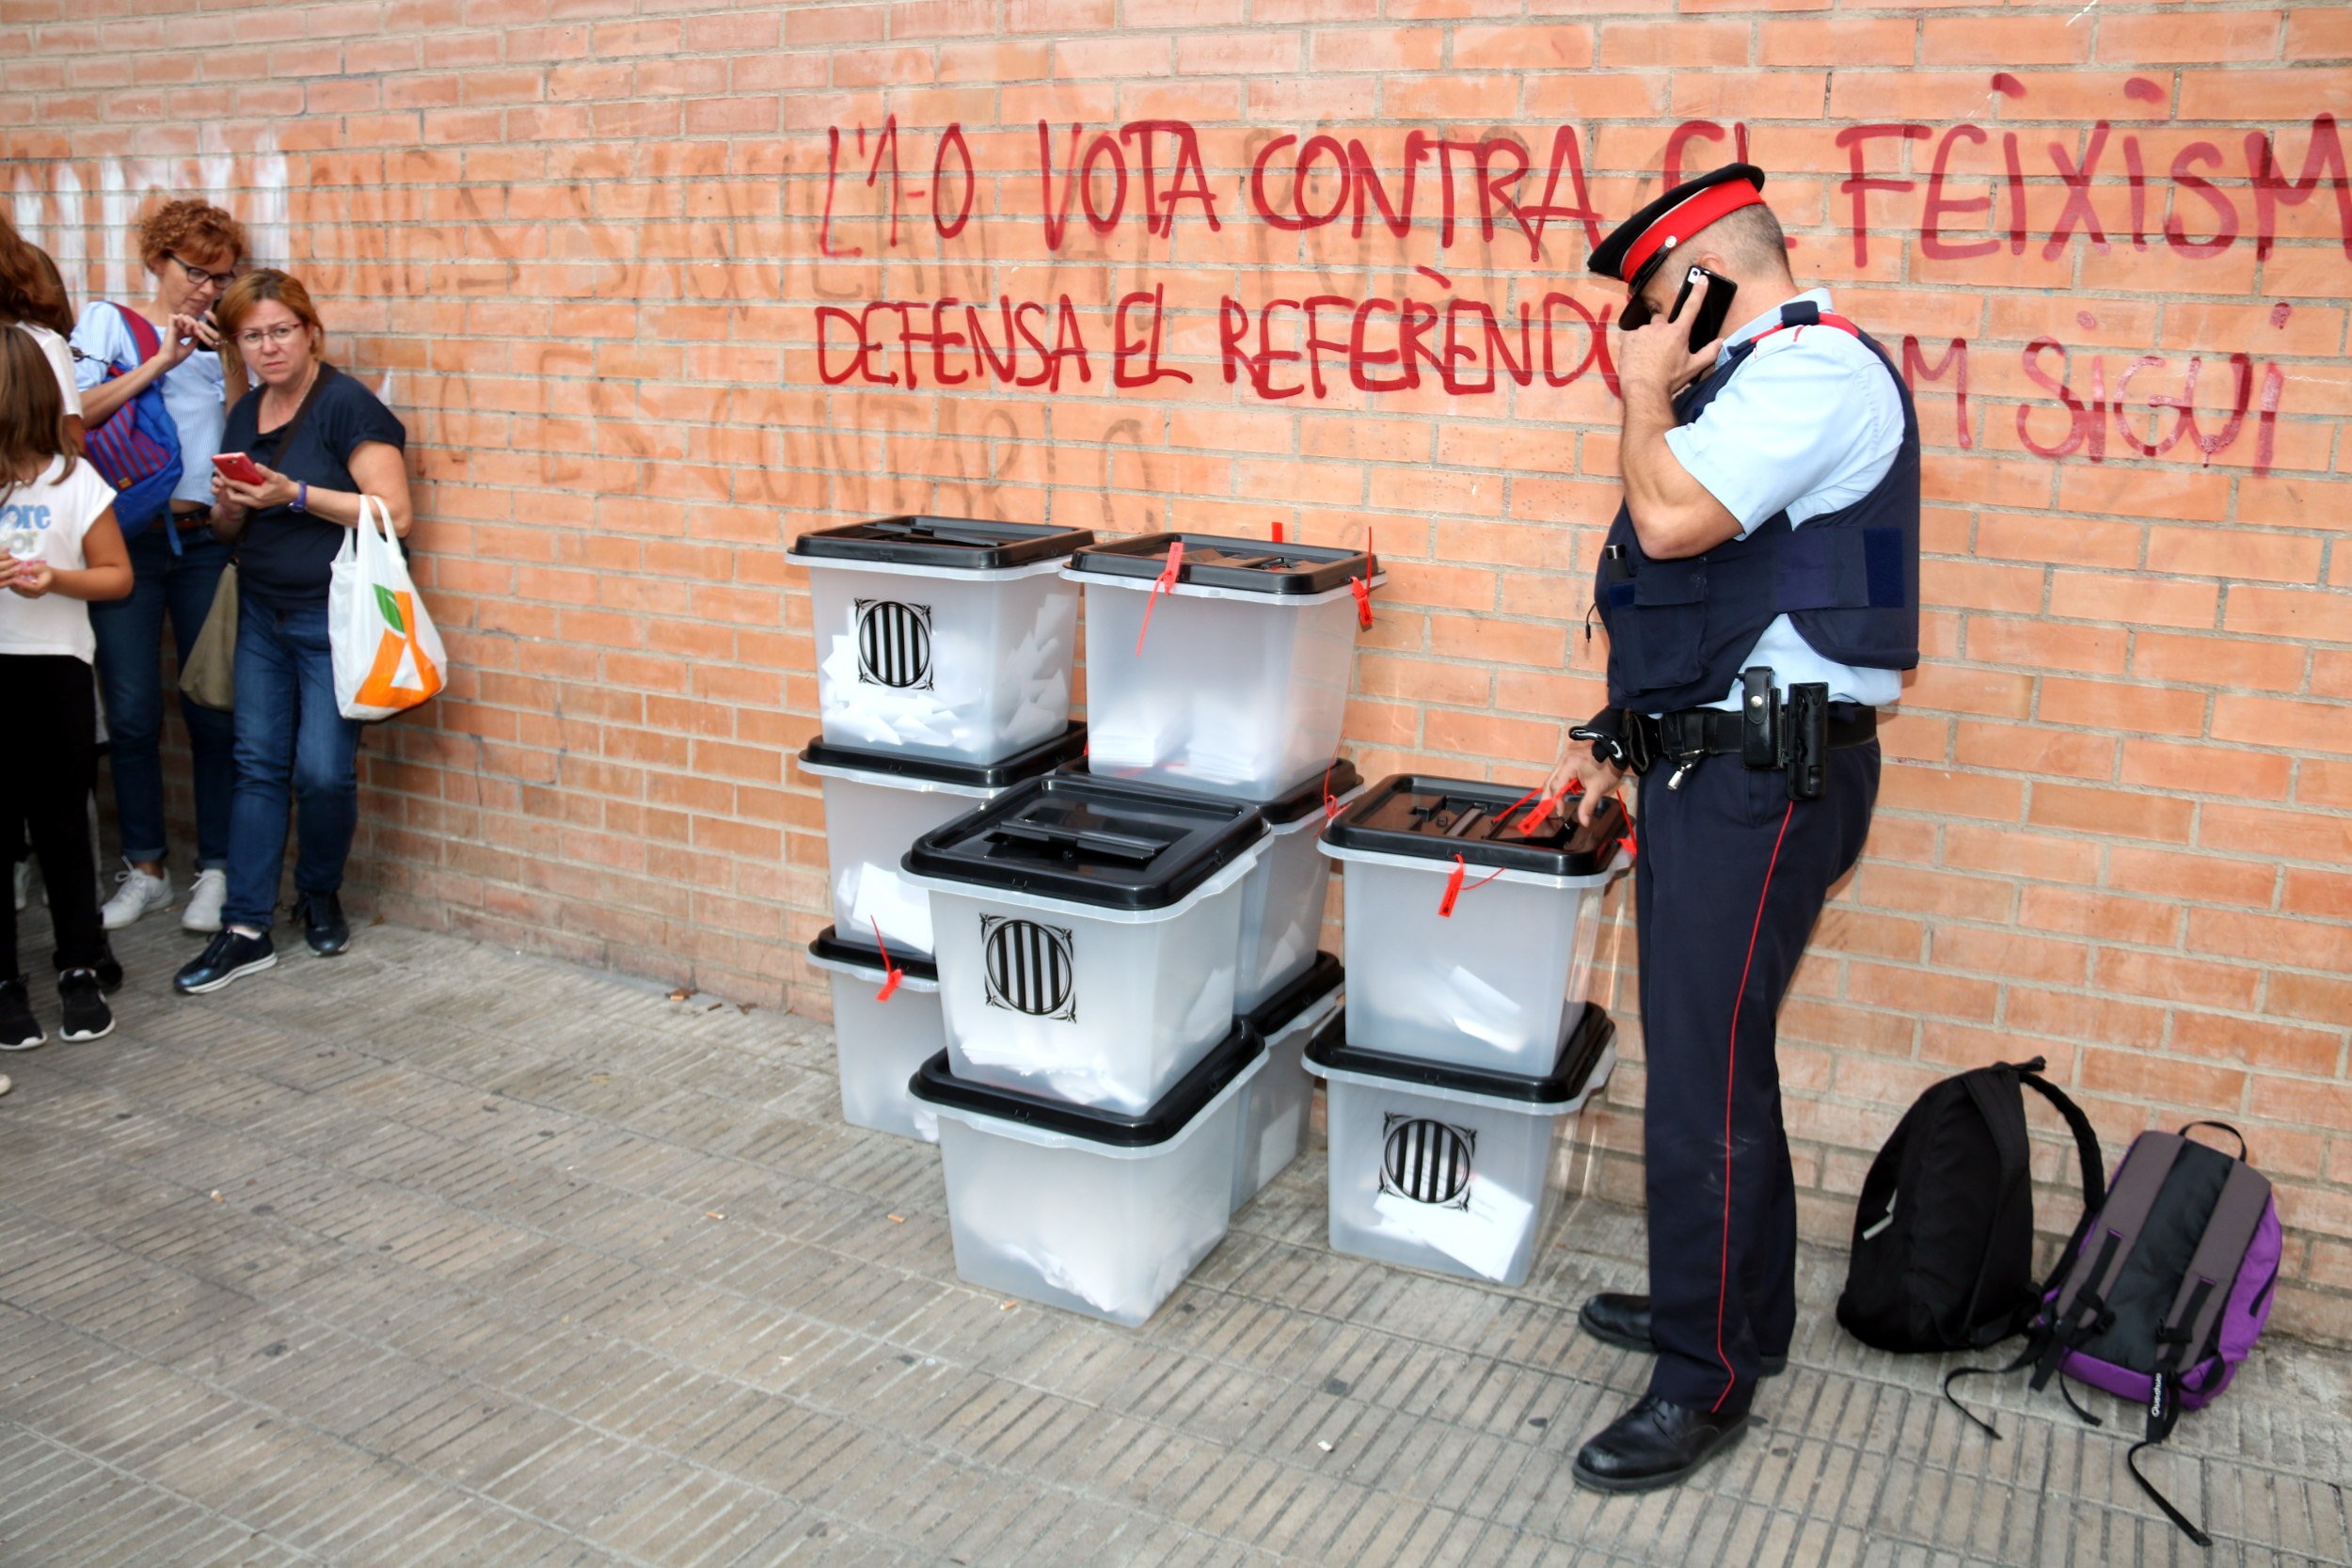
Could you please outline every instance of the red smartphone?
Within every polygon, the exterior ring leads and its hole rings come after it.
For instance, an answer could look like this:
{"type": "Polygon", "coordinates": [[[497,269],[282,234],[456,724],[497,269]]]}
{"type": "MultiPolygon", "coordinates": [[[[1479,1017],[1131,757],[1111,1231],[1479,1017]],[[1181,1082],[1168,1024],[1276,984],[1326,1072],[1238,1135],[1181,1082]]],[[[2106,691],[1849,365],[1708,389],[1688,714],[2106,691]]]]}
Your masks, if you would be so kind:
{"type": "Polygon", "coordinates": [[[266,482],[266,476],[245,452],[217,453],[213,459],[215,467],[224,477],[241,483],[258,485],[266,482]]]}

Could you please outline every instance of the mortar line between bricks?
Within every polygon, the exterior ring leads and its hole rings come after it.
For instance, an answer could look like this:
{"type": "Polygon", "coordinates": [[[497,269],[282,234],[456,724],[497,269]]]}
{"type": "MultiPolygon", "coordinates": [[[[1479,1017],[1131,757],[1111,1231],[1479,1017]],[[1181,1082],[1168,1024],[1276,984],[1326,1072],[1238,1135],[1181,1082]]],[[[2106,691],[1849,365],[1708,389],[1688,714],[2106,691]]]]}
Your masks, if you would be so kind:
{"type": "Polygon", "coordinates": [[[265,1529],[233,1518],[220,1509],[167,1483],[127,1469],[115,1462],[79,1449],[21,1420],[14,1423],[31,1439],[85,1465],[93,1466],[121,1479],[138,1491],[165,1496],[200,1514],[250,1531],[253,1536],[269,1540],[272,1545],[306,1561],[330,1565],[331,1560],[282,1541],[265,1529]]]}

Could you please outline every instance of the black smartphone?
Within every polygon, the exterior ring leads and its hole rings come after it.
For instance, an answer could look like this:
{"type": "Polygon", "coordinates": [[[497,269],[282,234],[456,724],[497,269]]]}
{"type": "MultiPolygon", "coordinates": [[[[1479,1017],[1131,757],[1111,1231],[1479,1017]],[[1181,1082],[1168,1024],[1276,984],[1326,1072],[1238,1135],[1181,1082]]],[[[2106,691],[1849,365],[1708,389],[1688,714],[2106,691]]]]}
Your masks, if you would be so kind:
{"type": "Polygon", "coordinates": [[[1735,282],[1694,264],[1689,270],[1669,320],[1679,319],[1681,310],[1693,290],[1703,290],[1700,303],[1692,319],[1688,346],[1694,353],[1703,349],[1720,336],[1737,289],[1735,282]]]}

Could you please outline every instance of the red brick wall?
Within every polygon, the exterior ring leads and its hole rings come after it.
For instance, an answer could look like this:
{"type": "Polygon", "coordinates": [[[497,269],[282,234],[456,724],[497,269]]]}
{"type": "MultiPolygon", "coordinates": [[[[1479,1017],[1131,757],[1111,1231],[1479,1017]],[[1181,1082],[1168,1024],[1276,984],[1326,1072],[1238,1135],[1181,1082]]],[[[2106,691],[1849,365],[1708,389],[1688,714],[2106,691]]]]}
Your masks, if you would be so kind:
{"type": "MultiPolygon", "coordinates": [[[[2215,1115],[2247,1125],[2289,1220],[2285,1323],[2352,1336],[2352,487],[2342,476],[2352,221],[2336,117],[2352,112],[2352,12],[2337,5],[1906,7],[1529,0],[932,0],[728,8],[672,0],[442,0],[234,6],[175,0],[8,0],[0,6],[0,107],[15,214],[94,291],[127,286],[125,226],[151,189],[216,190],[323,293],[343,358],[382,378],[415,436],[425,581],[459,667],[448,699],[372,740],[364,870],[396,917],[816,1011],[826,1003],[795,954],[825,916],[818,797],[787,760],[814,725],[804,584],[783,552],[803,527],[913,507],[1136,531],[1175,526],[1355,542],[1374,532],[1392,576],[1362,660],[1350,731],[1370,773],[1404,765],[1528,780],[1597,699],[1582,572],[1614,500],[1614,409],[1602,331],[1616,296],[1580,276],[1593,224],[1744,145],[1797,240],[1793,261],[1911,365],[1929,447],[1927,664],[1906,692],[1868,859],[1836,898],[1784,1017],[1783,1059],[1810,1234],[1837,1240],[1869,1151],[1924,1084],[1959,1065],[2043,1053],[2117,1145],[2137,1127],[2215,1115]],[[972,348],[950,297],[979,304],[998,366],[972,348]],[[1382,221],[1421,138],[1408,231],[1382,221]]],[[[1643,1082],[1629,1065],[1597,1126],[1604,1185],[1631,1194],[1643,1082]]]]}

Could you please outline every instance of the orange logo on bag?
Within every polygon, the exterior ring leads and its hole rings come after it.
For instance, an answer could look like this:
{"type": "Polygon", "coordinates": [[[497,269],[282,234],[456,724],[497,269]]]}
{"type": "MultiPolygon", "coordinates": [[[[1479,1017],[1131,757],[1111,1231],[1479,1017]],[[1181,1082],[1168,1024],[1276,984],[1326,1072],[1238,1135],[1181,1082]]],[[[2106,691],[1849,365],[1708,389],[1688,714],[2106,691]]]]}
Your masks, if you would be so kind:
{"type": "Polygon", "coordinates": [[[443,677],[412,635],[415,618],[411,594],[377,586],[374,591],[387,628],[380,636],[372,666],[354,699],[359,704],[388,708],[407,708],[422,704],[442,689],[443,677]]]}

